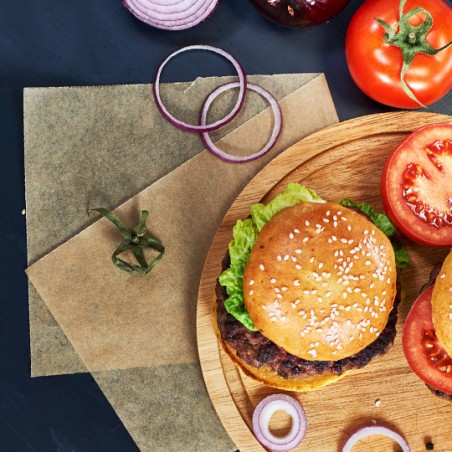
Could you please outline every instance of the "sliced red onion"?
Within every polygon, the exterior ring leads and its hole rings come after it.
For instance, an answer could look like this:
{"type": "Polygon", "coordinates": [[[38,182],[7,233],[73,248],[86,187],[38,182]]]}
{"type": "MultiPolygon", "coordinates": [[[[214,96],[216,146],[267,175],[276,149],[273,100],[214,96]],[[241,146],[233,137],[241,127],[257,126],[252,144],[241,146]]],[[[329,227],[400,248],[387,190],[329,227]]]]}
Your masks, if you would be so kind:
{"type": "MultiPolygon", "coordinates": [[[[269,102],[274,114],[274,125],[272,133],[266,145],[260,150],[252,154],[244,156],[235,156],[224,152],[215,145],[206,131],[202,131],[202,139],[207,149],[213,154],[223,160],[232,163],[241,163],[254,160],[262,156],[271,150],[275,144],[280,134],[282,126],[282,115],[280,107],[277,101],[272,94],[260,86],[255,84],[247,83],[247,88],[258,93],[265,98],[269,102]]],[[[214,99],[219,95],[227,90],[239,87],[239,82],[231,82],[219,87],[208,96],[203,106],[201,114],[201,125],[204,126],[206,121],[208,110],[214,99]]]]}
{"type": "Polygon", "coordinates": [[[259,442],[265,447],[273,451],[287,451],[296,447],[303,439],[306,433],[307,427],[307,421],[305,413],[299,402],[295,399],[285,394],[273,394],[263,399],[256,407],[254,411],[252,421],[254,434],[259,442]],[[271,417],[277,410],[284,410],[292,419],[292,423],[290,431],[285,437],[278,437],[272,434],[269,429],[269,425],[271,417]]]}
{"type": "Polygon", "coordinates": [[[220,0],[171,0],[169,3],[162,0],[122,0],[123,5],[138,19],[156,28],[167,30],[184,30],[193,27],[203,21],[210,16],[217,6],[220,0]]]}
{"type": "Polygon", "coordinates": [[[176,127],[186,131],[195,132],[206,132],[216,130],[231,121],[239,112],[243,104],[247,85],[245,73],[236,59],[230,54],[222,49],[207,45],[192,45],[180,49],[172,53],[162,62],[157,71],[153,87],[154,95],[158,108],[163,116],[176,127]],[[160,80],[163,69],[168,62],[174,57],[182,53],[191,50],[200,50],[209,51],[220,55],[230,61],[236,70],[239,78],[238,84],[239,90],[237,101],[232,110],[224,117],[211,124],[206,125],[205,122],[200,125],[195,125],[186,123],[178,119],[171,115],[163,103],[160,94],[160,80]]]}
{"type": "Polygon", "coordinates": [[[387,427],[374,425],[365,427],[358,430],[348,438],[342,449],[342,452],[351,452],[354,445],[362,439],[372,435],[382,435],[386,436],[390,438],[399,444],[403,452],[410,452],[410,448],[408,444],[404,438],[400,435],[387,427]]]}

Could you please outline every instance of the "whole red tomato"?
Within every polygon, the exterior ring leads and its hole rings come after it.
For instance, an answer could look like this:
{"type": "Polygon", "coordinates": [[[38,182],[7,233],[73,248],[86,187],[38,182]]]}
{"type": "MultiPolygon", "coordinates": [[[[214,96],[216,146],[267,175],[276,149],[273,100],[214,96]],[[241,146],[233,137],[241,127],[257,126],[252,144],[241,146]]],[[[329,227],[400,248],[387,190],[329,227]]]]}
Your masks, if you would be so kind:
{"type": "Polygon", "coordinates": [[[346,33],[346,57],[350,72],[355,82],[364,93],[380,103],[400,108],[416,108],[434,103],[446,94],[452,87],[452,8],[443,0],[366,0],[353,16],[346,33]]]}

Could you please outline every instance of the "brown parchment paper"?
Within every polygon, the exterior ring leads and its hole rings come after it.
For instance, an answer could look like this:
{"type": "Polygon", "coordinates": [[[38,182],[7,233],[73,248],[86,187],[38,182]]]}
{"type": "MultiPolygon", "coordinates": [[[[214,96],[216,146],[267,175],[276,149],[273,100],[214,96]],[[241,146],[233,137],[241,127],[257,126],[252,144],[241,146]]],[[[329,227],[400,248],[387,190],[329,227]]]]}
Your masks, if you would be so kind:
{"type": "MultiPolygon", "coordinates": [[[[90,370],[138,445],[143,450],[230,450],[231,444],[215,417],[201,382],[195,343],[195,317],[197,285],[204,257],[217,226],[228,207],[249,179],[275,154],[310,133],[338,121],[323,75],[256,77],[255,81],[278,93],[285,116],[284,132],[275,150],[265,158],[248,165],[227,165],[204,151],[176,169],[120,206],[115,212],[133,225],[141,208],[151,212],[149,225],[153,233],[162,239],[168,250],[163,261],[145,278],[120,272],[108,263],[118,237],[110,223],[103,219],[95,223],[32,265],[28,270],[30,279],[39,292],[30,293],[30,326],[40,350],[43,373],[90,370]],[[168,392],[148,383],[167,380],[163,388],[171,388],[185,394],[189,414],[197,404],[199,417],[189,415],[174,432],[173,406],[162,402],[168,400],[168,392]],[[63,357],[55,366],[42,351],[46,348],[60,350],[63,357]],[[178,378],[182,375],[193,384],[182,389],[178,378]],[[151,416],[157,406],[160,416],[151,416]],[[284,92],[290,84],[291,79],[293,91],[284,92]],[[60,324],[64,334],[57,333],[60,324]]],[[[155,159],[143,155],[143,150],[167,158],[168,133],[177,132],[159,117],[149,118],[149,87],[80,88],[31,90],[25,93],[25,127],[27,194],[27,225],[29,238],[45,219],[45,208],[55,232],[47,228],[29,249],[31,262],[94,220],[79,214],[96,205],[111,205],[129,196],[148,180],[135,181],[134,176],[160,165],[155,159]],[[56,114],[54,110],[60,97],[70,116],[58,122],[71,125],[62,135],[57,119],[68,114],[56,114]],[[44,185],[50,195],[66,203],[70,207],[36,197],[44,185]],[[49,152],[57,147],[65,149],[55,161],[49,152]],[[62,195],[53,187],[59,169],[62,195]],[[137,131],[128,122],[145,117],[137,131]],[[137,148],[125,157],[115,150],[137,148]],[[37,167],[31,163],[35,152],[41,153],[37,167]],[[67,156],[70,151],[80,151],[84,157],[80,166],[80,155],[67,156]],[[64,224],[68,215],[79,219],[73,224],[64,224]],[[119,109],[120,126],[110,109],[119,109]],[[34,116],[44,105],[45,115],[34,116]],[[60,207],[65,207],[67,216],[57,212],[60,207]],[[74,203],[68,203],[68,196],[79,200],[74,203]],[[150,140],[156,149],[148,151],[150,140]],[[123,136],[132,133],[125,144],[123,136]],[[94,107],[96,113],[83,111],[94,107]],[[74,122],[79,126],[71,133],[74,122]]],[[[258,105],[257,112],[248,110],[240,121],[250,120],[230,133],[221,145],[232,149],[235,144],[252,148],[268,134],[272,117],[264,104],[258,105]]],[[[171,142],[180,154],[170,156],[168,165],[178,166],[200,143],[190,143],[186,133],[171,142]]],[[[179,84],[183,94],[193,86],[179,84]]]]}
{"type": "MultiPolygon", "coordinates": [[[[24,117],[28,250],[28,259],[31,264],[95,220],[84,213],[87,208],[98,205],[113,208],[201,151],[204,147],[198,135],[181,132],[167,123],[153,105],[150,85],[26,89],[24,93],[24,117]]],[[[35,376],[86,371],[85,367],[34,287],[30,283],[29,292],[31,362],[31,374],[35,376]]],[[[323,111],[334,111],[323,77],[316,74],[293,74],[274,76],[252,76],[251,80],[264,86],[280,99],[302,87],[312,99],[307,121],[296,112],[289,112],[293,117],[285,117],[285,130],[292,126],[299,127],[300,138],[304,132],[304,123],[314,130],[330,122],[332,118],[318,119],[323,111]]],[[[205,95],[227,78],[207,78],[193,82],[162,85],[162,95],[169,106],[178,106],[177,114],[184,119],[197,121],[197,107],[205,95]]],[[[241,116],[222,131],[225,134],[266,107],[256,95],[241,116]]],[[[211,195],[212,203],[217,203],[211,195]]]]}

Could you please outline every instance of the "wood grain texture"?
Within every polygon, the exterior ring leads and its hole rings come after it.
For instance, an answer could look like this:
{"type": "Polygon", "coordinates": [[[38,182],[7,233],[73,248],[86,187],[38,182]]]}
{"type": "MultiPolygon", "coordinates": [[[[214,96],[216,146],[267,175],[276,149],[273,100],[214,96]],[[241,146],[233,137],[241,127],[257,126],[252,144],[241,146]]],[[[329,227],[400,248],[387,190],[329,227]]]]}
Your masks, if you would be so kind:
{"type": "MultiPolygon", "coordinates": [[[[316,190],[324,198],[334,202],[347,197],[359,202],[370,201],[378,211],[382,211],[379,190],[379,185],[382,168],[391,151],[411,132],[424,125],[436,123],[452,123],[450,116],[416,112],[395,112],[361,117],[326,128],[308,137],[286,150],[266,166],[245,188],[228,211],[214,239],[206,259],[199,290],[197,320],[198,349],[205,382],[215,408],[226,429],[241,452],[264,450],[252,434],[251,421],[253,409],[263,396],[277,391],[254,382],[237,370],[218,345],[212,325],[212,305],[215,282],[221,270],[221,261],[232,235],[232,228],[237,219],[247,217],[249,206],[255,202],[267,201],[282,191],[289,181],[297,181],[316,190]]],[[[432,441],[435,445],[435,450],[452,451],[452,404],[433,396],[408,367],[401,346],[401,329],[410,307],[427,278],[433,264],[443,260],[448,250],[421,246],[404,239],[412,261],[410,268],[402,272],[402,281],[407,296],[399,309],[398,333],[394,346],[388,354],[330,386],[311,393],[292,394],[302,403],[308,418],[308,433],[297,450],[324,451],[337,451],[352,431],[361,426],[377,423],[392,427],[403,435],[409,442],[413,451],[425,450],[425,442],[432,441]]],[[[383,451],[393,450],[392,444],[386,438],[374,437],[356,447],[354,451],[366,450],[383,451]]],[[[284,428],[287,418],[275,422],[273,428],[284,428]]]]}

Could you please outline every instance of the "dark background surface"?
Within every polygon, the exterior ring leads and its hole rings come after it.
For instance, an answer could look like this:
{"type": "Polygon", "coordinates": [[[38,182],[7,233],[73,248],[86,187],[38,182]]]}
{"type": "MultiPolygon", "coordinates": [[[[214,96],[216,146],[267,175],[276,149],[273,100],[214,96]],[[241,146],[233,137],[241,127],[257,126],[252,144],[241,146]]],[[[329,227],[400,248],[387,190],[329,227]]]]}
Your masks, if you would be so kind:
{"type": "MultiPolygon", "coordinates": [[[[223,0],[212,16],[205,22],[188,31],[167,32],[154,29],[138,21],[124,9],[119,0],[0,0],[0,147],[1,159],[0,233],[2,248],[0,282],[0,451],[136,451],[136,446],[92,378],[88,374],[39,378],[30,378],[29,338],[26,269],[26,241],[25,218],[21,211],[25,208],[23,157],[23,87],[151,83],[158,63],[168,54],[180,47],[193,44],[209,44],[223,48],[237,57],[248,74],[325,72],[340,120],[392,110],[370,100],[355,86],[348,73],[344,52],[344,40],[348,22],[363,0],[353,0],[340,15],[328,24],[308,29],[286,29],[268,22],[245,0],[223,0]]],[[[164,81],[187,81],[199,76],[230,74],[232,69],[214,56],[207,64],[198,57],[184,57],[183,63],[173,63],[165,72],[164,81]]],[[[452,92],[426,111],[452,114],[452,92]]]]}

